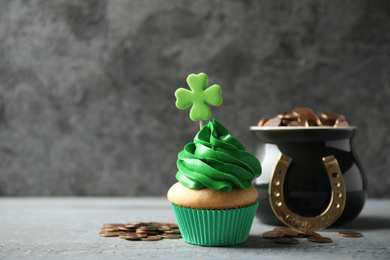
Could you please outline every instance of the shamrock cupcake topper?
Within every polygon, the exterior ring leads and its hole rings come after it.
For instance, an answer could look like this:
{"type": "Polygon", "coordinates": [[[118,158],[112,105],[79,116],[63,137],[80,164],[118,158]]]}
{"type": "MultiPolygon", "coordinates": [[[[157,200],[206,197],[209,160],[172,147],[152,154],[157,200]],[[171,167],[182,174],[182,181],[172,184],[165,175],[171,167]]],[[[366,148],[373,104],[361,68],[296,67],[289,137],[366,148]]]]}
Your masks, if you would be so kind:
{"type": "Polygon", "coordinates": [[[207,104],[215,106],[221,105],[223,100],[221,96],[222,90],[220,86],[215,84],[206,89],[208,81],[208,76],[204,73],[197,74],[190,74],[187,78],[187,83],[192,91],[182,88],[177,89],[175,93],[176,99],[176,105],[179,109],[183,109],[187,108],[192,105],[190,112],[190,116],[191,120],[195,121],[199,121],[200,127],[201,129],[203,126],[203,121],[201,120],[206,120],[210,118],[211,112],[207,104]]]}

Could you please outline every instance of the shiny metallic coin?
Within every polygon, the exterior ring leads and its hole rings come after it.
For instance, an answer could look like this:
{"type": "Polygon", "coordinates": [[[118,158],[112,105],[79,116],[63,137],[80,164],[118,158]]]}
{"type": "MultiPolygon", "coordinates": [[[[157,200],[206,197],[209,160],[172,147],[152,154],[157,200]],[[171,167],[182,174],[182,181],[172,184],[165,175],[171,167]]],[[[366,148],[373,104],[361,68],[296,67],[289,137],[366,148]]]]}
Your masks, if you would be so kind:
{"type": "Polygon", "coordinates": [[[177,224],[176,223],[168,222],[166,223],[161,223],[162,226],[168,226],[174,229],[175,229],[179,228],[177,224]]]}
{"type": "Polygon", "coordinates": [[[276,116],[279,118],[289,120],[298,120],[298,115],[294,113],[286,114],[288,113],[283,113],[276,116]]]}
{"type": "Polygon", "coordinates": [[[333,126],[349,126],[349,124],[344,118],[340,118],[335,121],[335,125],[333,126]]]}
{"type": "Polygon", "coordinates": [[[135,229],[140,227],[140,225],[128,224],[126,224],[125,227],[131,229],[135,229]]]}
{"type": "Polygon", "coordinates": [[[139,240],[143,239],[143,241],[155,241],[160,240],[164,237],[170,239],[177,238],[181,238],[180,231],[177,224],[170,222],[132,222],[134,223],[122,224],[116,223],[108,224],[104,224],[102,230],[99,235],[103,237],[113,237],[118,236],[123,239],[132,240],[139,240]]]}
{"type": "Polygon", "coordinates": [[[293,109],[293,114],[295,114],[299,116],[300,115],[310,113],[314,113],[312,109],[311,108],[303,107],[297,107],[293,109]]]}
{"type": "Polygon", "coordinates": [[[279,114],[278,117],[281,118],[281,126],[288,126],[291,122],[296,121],[300,120],[299,119],[298,116],[292,113],[290,114],[279,114]]]}
{"type": "Polygon", "coordinates": [[[270,231],[264,232],[262,235],[263,238],[271,239],[276,238],[280,238],[285,236],[285,232],[284,231],[276,230],[272,230],[270,231]]]}
{"type": "Polygon", "coordinates": [[[171,227],[167,226],[159,226],[158,229],[160,231],[170,231],[171,229],[171,227]]]}
{"type": "Polygon", "coordinates": [[[320,118],[322,119],[330,125],[334,125],[334,121],[335,123],[337,119],[340,118],[341,115],[335,113],[327,112],[323,112],[322,114],[321,112],[320,118]]]}
{"type": "Polygon", "coordinates": [[[269,120],[265,118],[263,119],[261,119],[258,124],[258,126],[263,126],[266,120],[269,120]]]}
{"type": "Polygon", "coordinates": [[[295,238],[303,237],[303,236],[300,231],[295,230],[290,228],[276,228],[273,230],[277,231],[281,231],[285,233],[285,236],[292,237],[297,237],[295,238]]]}
{"type": "Polygon", "coordinates": [[[327,120],[323,118],[320,118],[321,126],[334,126],[334,121],[327,120]]]}
{"type": "Polygon", "coordinates": [[[288,237],[279,237],[281,238],[276,238],[275,237],[274,242],[281,244],[297,244],[300,242],[297,239],[288,237]]]}
{"type": "Polygon", "coordinates": [[[125,226],[118,226],[118,230],[131,232],[135,232],[136,229],[134,228],[129,228],[125,226]]]}
{"type": "Polygon", "coordinates": [[[349,124],[344,115],[334,113],[326,112],[323,113],[319,116],[314,113],[312,109],[305,107],[295,107],[292,113],[288,114],[284,112],[271,119],[267,118],[260,120],[257,126],[304,126],[308,127],[319,126],[333,126],[337,127],[349,126],[349,124]],[[280,121],[279,123],[278,118],[280,121]]]}
{"type": "Polygon", "coordinates": [[[319,117],[314,113],[312,109],[308,108],[298,108],[300,107],[293,109],[293,114],[297,115],[298,116],[300,121],[305,123],[305,126],[317,126],[320,124],[321,124],[319,117]]]}
{"type": "Polygon", "coordinates": [[[333,242],[331,238],[325,237],[313,236],[311,236],[306,239],[309,241],[315,243],[329,243],[333,242]]]}
{"type": "Polygon", "coordinates": [[[177,239],[182,237],[182,235],[180,234],[164,234],[161,236],[165,239],[177,239]]]}
{"type": "Polygon", "coordinates": [[[153,235],[155,236],[149,236],[145,238],[140,239],[143,241],[155,241],[162,240],[162,236],[158,235],[153,235]]]}
{"type": "Polygon", "coordinates": [[[280,126],[281,122],[281,119],[277,117],[276,117],[269,119],[264,122],[262,126],[280,126]]]}
{"type": "Polygon", "coordinates": [[[181,233],[180,230],[176,229],[171,229],[173,230],[164,231],[165,234],[180,234],[181,233]]]}
{"type": "Polygon", "coordinates": [[[178,226],[176,223],[169,222],[165,222],[167,223],[161,223],[162,226],[168,226],[172,228],[176,228],[177,230],[178,226]]]}
{"type": "Polygon", "coordinates": [[[306,126],[306,123],[303,121],[292,121],[288,122],[287,126],[306,126]]]}
{"type": "Polygon", "coordinates": [[[345,237],[362,237],[363,235],[362,233],[354,231],[339,231],[339,235],[345,237]]]}
{"type": "Polygon", "coordinates": [[[325,119],[334,121],[339,118],[340,118],[341,115],[340,115],[336,113],[328,112],[324,112],[320,114],[320,117],[325,119]]]}
{"type": "Polygon", "coordinates": [[[126,226],[123,224],[106,224],[104,225],[103,226],[102,231],[107,231],[109,232],[118,231],[122,230],[120,229],[126,226]]]}
{"type": "Polygon", "coordinates": [[[146,234],[144,235],[137,234],[133,232],[126,232],[121,234],[120,233],[119,238],[130,240],[140,240],[142,238],[146,238],[147,236],[146,234]]]}
{"type": "Polygon", "coordinates": [[[106,224],[103,224],[103,227],[106,228],[113,227],[124,226],[124,224],[118,223],[110,223],[106,224]]]}
{"type": "Polygon", "coordinates": [[[111,232],[103,231],[99,233],[99,236],[104,237],[117,237],[124,232],[120,231],[115,231],[111,232]]]}
{"type": "Polygon", "coordinates": [[[150,225],[151,226],[140,226],[140,227],[135,230],[137,231],[151,231],[158,230],[158,226],[154,226],[150,225]]]}
{"type": "Polygon", "coordinates": [[[307,230],[305,231],[301,231],[301,234],[305,237],[322,237],[321,234],[320,234],[316,232],[307,230]]]}

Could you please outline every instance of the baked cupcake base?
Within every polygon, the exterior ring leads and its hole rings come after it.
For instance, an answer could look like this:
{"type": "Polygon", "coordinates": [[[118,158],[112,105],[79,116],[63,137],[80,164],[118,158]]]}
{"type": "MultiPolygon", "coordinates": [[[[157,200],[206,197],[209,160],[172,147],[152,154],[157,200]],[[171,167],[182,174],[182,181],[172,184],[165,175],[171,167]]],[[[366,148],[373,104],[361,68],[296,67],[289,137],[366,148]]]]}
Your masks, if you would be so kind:
{"type": "Polygon", "coordinates": [[[234,187],[230,192],[226,192],[221,190],[215,190],[207,188],[198,189],[191,189],[186,187],[179,182],[176,182],[169,190],[167,196],[169,201],[173,203],[178,206],[189,208],[200,209],[228,209],[241,208],[252,205],[255,203],[258,197],[258,192],[252,185],[249,189],[245,190],[234,187]]]}
{"type": "Polygon", "coordinates": [[[258,205],[257,200],[254,204],[241,208],[217,210],[197,209],[181,207],[171,203],[173,209],[183,238],[187,243],[204,246],[225,246],[238,244],[247,240],[255,215],[258,205]]]}

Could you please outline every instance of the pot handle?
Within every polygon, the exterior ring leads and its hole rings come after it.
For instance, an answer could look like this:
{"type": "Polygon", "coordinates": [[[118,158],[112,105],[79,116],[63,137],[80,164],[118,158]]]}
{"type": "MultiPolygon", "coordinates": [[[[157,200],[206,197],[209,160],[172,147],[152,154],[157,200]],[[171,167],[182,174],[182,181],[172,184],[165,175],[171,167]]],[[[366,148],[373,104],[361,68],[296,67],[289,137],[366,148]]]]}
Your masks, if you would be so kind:
{"type": "Polygon", "coordinates": [[[286,205],[284,201],[284,191],[283,191],[285,176],[292,159],[291,157],[281,154],[271,178],[269,189],[270,206],[276,215],[283,223],[292,228],[304,231],[313,231],[326,228],[333,224],[341,215],[345,207],[346,195],[345,183],[337,160],[333,155],[322,158],[324,164],[331,184],[331,197],[330,202],[326,210],[318,216],[308,217],[301,216],[291,211],[286,205]]]}

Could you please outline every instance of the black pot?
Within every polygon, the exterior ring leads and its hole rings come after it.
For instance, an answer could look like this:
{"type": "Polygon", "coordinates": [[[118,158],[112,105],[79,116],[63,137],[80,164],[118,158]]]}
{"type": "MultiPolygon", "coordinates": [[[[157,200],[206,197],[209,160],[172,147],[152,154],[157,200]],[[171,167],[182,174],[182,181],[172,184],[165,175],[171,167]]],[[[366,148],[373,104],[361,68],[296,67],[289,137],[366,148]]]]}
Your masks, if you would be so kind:
{"type": "Polygon", "coordinates": [[[271,195],[270,182],[281,155],[291,159],[290,163],[284,177],[283,198],[283,204],[294,213],[305,218],[312,218],[320,215],[327,210],[332,199],[332,180],[324,164],[324,158],[331,157],[336,159],[345,185],[345,203],[339,217],[329,225],[335,225],[347,223],[357,217],[364,206],[367,195],[367,182],[363,171],[354,154],[351,144],[352,138],[356,131],[356,127],[250,127],[256,138],[255,149],[255,154],[262,164],[262,175],[254,181],[254,185],[260,194],[258,200],[260,204],[258,208],[257,216],[264,224],[281,225],[284,220],[273,208],[270,201],[271,195]]]}

